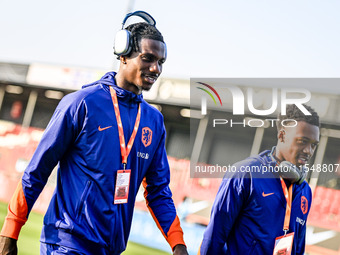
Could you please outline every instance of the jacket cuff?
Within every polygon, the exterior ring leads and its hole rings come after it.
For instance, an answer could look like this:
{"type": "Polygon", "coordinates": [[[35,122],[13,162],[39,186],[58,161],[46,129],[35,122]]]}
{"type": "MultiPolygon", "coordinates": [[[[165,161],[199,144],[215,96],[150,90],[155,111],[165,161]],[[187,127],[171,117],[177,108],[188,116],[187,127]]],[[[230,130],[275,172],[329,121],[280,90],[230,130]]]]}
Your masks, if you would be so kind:
{"type": "Polygon", "coordinates": [[[184,243],[183,233],[178,216],[177,215],[171,226],[167,234],[167,240],[173,250],[176,245],[181,244],[186,246],[185,241],[184,243]]]}
{"type": "Polygon", "coordinates": [[[4,236],[12,238],[18,240],[18,238],[20,231],[22,227],[25,223],[26,221],[15,219],[10,218],[7,216],[6,218],[0,234],[2,236],[4,236]]]}
{"type": "Polygon", "coordinates": [[[185,246],[186,246],[186,245],[183,238],[183,234],[182,233],[178,233],[176,234],[171,236],[171,238],[169,237],[168,241],[173,251],[176,245],[181,244],[185,246]]]}

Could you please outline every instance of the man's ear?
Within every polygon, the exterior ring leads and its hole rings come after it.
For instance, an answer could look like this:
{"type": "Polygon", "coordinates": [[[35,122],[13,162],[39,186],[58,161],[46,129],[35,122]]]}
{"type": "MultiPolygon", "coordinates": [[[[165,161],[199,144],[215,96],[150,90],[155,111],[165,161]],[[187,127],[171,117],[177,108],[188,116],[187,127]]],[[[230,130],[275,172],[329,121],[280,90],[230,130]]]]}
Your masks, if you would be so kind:
{"type": "Polygon", "coordinates": [[[126,64],[126,56],[120,56],[120,61],[121,63],[126,64]]]}
{"type": "Polygon", "coordinates": [[[278,139],[280,142],[284,142],[285,140],[285,131],[286,130],[282,129],[278,132],[278,139]]]}

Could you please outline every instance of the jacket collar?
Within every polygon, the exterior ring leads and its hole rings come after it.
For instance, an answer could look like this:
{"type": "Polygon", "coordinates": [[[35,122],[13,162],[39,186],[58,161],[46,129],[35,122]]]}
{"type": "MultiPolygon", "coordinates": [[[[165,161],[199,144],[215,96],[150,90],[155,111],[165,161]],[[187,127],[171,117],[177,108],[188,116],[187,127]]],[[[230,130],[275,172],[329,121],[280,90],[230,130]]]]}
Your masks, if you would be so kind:
{"type": "Polygon", "coordinates": [[[130,101],[128,102],[134,101],[132,102],[138,103],[142,102],[143,98],[143,95],[141,94],[138,95],[130,91],[129,91],[117,86],[117,85],[114,78],[116,74],[116,72],[108,72],[99,80],[89,84],[82,86],[82,88],[85,88],[90,86],[102,84],[107,86],[102,86],[106,91],[110,93],[109,91],[109,87],[108,86],[112,86],[115,90],[118,98],[124,101],[130,101]]]}

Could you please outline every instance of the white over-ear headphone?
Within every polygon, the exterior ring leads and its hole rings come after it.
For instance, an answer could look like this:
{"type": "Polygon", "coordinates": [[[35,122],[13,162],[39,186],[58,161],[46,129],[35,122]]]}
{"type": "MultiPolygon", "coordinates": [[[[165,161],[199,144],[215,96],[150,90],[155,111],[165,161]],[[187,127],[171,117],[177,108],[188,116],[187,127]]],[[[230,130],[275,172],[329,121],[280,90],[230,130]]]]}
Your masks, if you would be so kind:
{"type": "Polygon", "coordinates": [[[122,23],[122,30],[118,31],[115,37],[114,46],[114,54],[121,56],[128,55],[131,51],[132,47],[131,36],[130,32],[128,30],[124,29],[124,26],[127,20],[132,16],[138,16],[145,20],[149,25],[155,26],[156,22],[153,17],[149,14],[143,11],[134,11],[136,12],[129,13],[127,14],[122,23]]]}

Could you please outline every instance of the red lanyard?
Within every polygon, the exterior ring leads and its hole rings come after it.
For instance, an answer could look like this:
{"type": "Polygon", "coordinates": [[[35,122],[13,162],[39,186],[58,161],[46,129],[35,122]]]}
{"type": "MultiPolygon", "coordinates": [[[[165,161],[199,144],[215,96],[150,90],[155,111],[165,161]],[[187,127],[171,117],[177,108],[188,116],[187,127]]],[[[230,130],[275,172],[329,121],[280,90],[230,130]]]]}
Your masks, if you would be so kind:
{"type": "Polygon", "coordinates": [[[291,212],[292,200],[292,196],[293,184],[290,185],[289,189],[287,189],[287,187],[283,179],[280,177],[282,187],[287,203],[285,215],[284,224],[283,231],[284,229],[285,235],[286,235],[289,229],[289,227],[291,212]]]}
{"type": "Polygon", "coordinates": [[[125,168],[127,163],[127,159],[130,152],[136,136],[140,122],[141,110],[140,104],[139,103],[138,111],[135,123],[134,128],[127,146],[125,145],[125,141],[123,127],[120,114],[116,92],[112,87],[111,85],[110,87],[110,91],[113,104],[115,112],[118,128],[120,142],[120,146],[122,158],[122,162],[124,166],[124,170],[125,168]]]}

